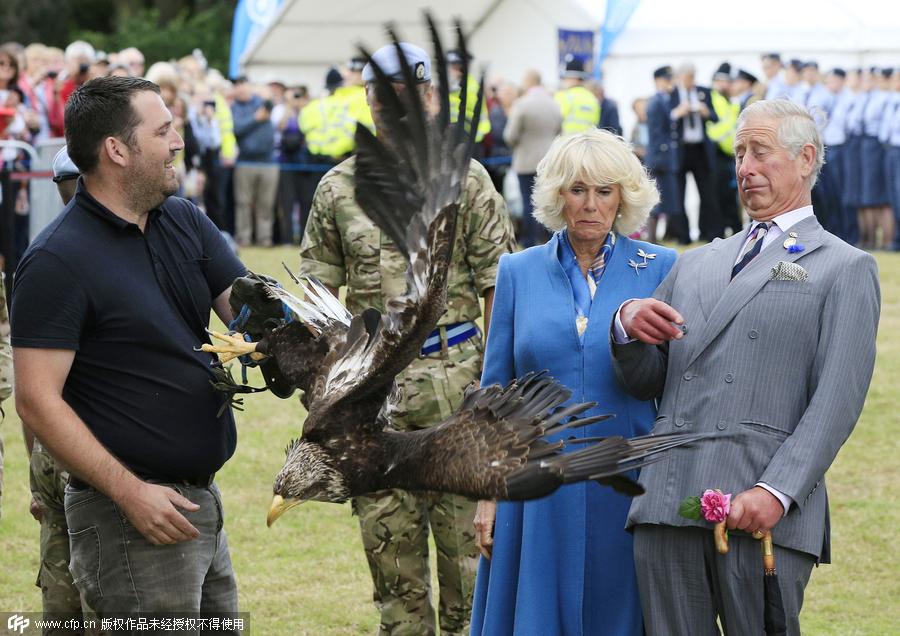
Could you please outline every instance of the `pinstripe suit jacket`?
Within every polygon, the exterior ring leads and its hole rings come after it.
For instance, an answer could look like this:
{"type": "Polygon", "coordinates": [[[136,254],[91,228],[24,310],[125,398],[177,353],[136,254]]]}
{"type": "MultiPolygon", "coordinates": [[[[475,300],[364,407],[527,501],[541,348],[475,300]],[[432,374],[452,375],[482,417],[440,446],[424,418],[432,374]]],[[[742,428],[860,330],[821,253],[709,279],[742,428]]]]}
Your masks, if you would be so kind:
{"type": "Polygon", "coordinates": [[[722,431],[723,436],[672,452],[668,458],[644,469],[639,479],[648,492],[633,501],[627,524],[708,525],[678,517],[679,501],[710,487],[737,494],[761,481],[789,496],[794,503],[772,532],[775,543],[813,555],[821,562],[829,562],[828,502],[823,476],[858,420],[873,371],[881,296],[875,259],[826,232],[812,216],[792,226],[805,250],[790,255],[779,240],[769,245],[732,281],[729,275],[748,230],[683,254],[653,296],[670,304],[684,316],[688,331],[685,337],[660,348],[636,342],[611,347],[616,375],[628,392],[641,399],[655,397],[661,400],[654,433],[677,431],[722,431]],[[795,262],[809,272],[807,282],[771,280],[772,270],[780,261],[795,262]]]}

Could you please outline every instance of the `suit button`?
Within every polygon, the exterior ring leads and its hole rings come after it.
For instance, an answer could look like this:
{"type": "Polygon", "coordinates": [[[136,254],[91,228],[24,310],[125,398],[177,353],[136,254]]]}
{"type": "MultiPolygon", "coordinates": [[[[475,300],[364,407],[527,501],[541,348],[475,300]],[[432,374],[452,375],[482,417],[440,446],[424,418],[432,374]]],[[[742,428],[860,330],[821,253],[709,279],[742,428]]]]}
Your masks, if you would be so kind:
{"type": "Polygon", "coordinates": [[[750,339],[754,339],[758,338],[759,334],[757,330],[753,329],[749,331],[749,337],[750,339]]]}
{"type": "Polygon", "coordinates": [[[721,421],[717,423],[716,428],[721,431],[725,430],[727,428],[727,424],[725,421],[721,421]]]}
{"type": "Polygon", "coordinates": [[[683,427],[685,423],[685,420],[680,417],[675,419],[675,426],[678,427],[683,427]]]}
{"type": "Polygon", "coordinates": [[[685,372],[683,376],[683,379],[686,381],[690,381],[694,376],[689,372],[685,372]]]}
{"type": "Polygon", "coordinates": [[[666,144],[661,144],[660,149],[662,151],[667,151],[668,149],[668,145],[666,144]]]}
{"type": "Polygon", "coordinates": [[[734,375],[731,373],[727,373],[724,378],[726,383],[732,383],[734,379],[734,375]]]}

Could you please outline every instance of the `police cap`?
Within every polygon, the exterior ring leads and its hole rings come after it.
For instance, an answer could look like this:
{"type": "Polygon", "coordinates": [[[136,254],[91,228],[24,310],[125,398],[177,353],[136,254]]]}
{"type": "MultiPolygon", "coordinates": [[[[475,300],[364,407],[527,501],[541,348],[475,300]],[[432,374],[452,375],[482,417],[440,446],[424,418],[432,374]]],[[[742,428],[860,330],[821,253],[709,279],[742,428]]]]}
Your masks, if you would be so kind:
{"type": "Polygon", "coordinates": [[[731,73],[732,69],[730,63],[724,62],[719,65],[713,76],[713,80],[731,80],[731,73]]]}
{"type": "Polygon", "coordinates": [[[355,72],[361,72],[365,66],[367,62],[365,58],[360,56],[355,56],[350,59],[347,65],[348,70],[355,72]]]}
{"type": "Polygon", "coordinates": [[[759,82],[756,76],[749,72],[744,69],[739,69],[737,73],[736,78],[746,80],[752,84],[759,82]]]}
{"type": "Polygon", "coordinates": [[[566,78],[573,78],[586,79],[587,75],[584,68],[584,61],[575,57],[571,54],[566,54],[564,62],[565,60],[564,70],[561,77],[566,78]]]}
{"type": "Polygon", "coordinates": [[[658,68],[653,72],[654,79],[665,78],[671,78],[673,75],[673,71],[671,66],[666,65],[658,68]]]}
{"type": "Polygon", "coordinates": [[[328,90],[332,90],[339,87],[343,84],[343,77],[337,69],[332,67],[328,71],[326,75],[325,81],[325,85],[328,90]]]}
{"type": "MultiPolygon", "coordinates": [[[[417,83],[431,82],[431,60],[429,55],[419,47],[407,42],[401,42],[400,47],[417,83]]],[[[380,48],[372,55],[372,59],[392,82],[404,82],[402,69],[395,45],[389,44],[380,48]]],[[[371,63],[367,63],[362,73],[363,82],[375,82],[376,76],[371,63]]]]}

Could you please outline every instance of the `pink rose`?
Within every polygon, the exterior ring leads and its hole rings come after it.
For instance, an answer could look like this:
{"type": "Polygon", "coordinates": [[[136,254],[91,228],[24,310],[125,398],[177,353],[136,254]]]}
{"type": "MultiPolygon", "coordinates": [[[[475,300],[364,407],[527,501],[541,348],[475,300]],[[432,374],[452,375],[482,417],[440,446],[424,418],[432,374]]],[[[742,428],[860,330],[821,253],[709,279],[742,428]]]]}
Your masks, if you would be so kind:
{"type": "Polygon", "coordinates": [[[730,506],[731,494],[723,494],[722,491],[709,489],[704,492],[700,499],[700,504],[702,515],[708,522],[717,523],[725,521],[730,511],[730,506]]]}

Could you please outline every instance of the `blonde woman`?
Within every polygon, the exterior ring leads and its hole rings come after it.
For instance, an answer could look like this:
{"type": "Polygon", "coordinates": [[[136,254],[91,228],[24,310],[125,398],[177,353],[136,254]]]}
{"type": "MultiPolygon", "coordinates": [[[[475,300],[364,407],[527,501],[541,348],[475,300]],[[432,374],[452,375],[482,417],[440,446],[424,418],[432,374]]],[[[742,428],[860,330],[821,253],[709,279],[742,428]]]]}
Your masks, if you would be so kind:
{"type": "MultiPolygon", "coordinates": [[[[629,437],[649,433],[655,417],[655,405],[628,397],[618,386],[611,367],[608,339],[610,320],[625,300],[651,295],[675,262],[675,251],[626,237],[642,225],[659,198],[656,188],[625,140],[608,132],[596,129],[556,140],[538,166],[534,194],[535,218],[554,234],[546,244],[501,257],[481,385],[504,383],[527,372],[545,370],[572,389],[574,401],[596,401],[599,405],[588,414],[613,413],[616,418],[564,434],[579,437],[618,435],[629,437]]],[[[631,498],[595,483],[565,486],[545,499],[523,503],[480,502],[476,520],[476,537],[482,552],[473,604],[472,635],[526,634],[614,634],[618,636],[644,633],[634,570],[631,535],[623,529],[631,498]]]]}

